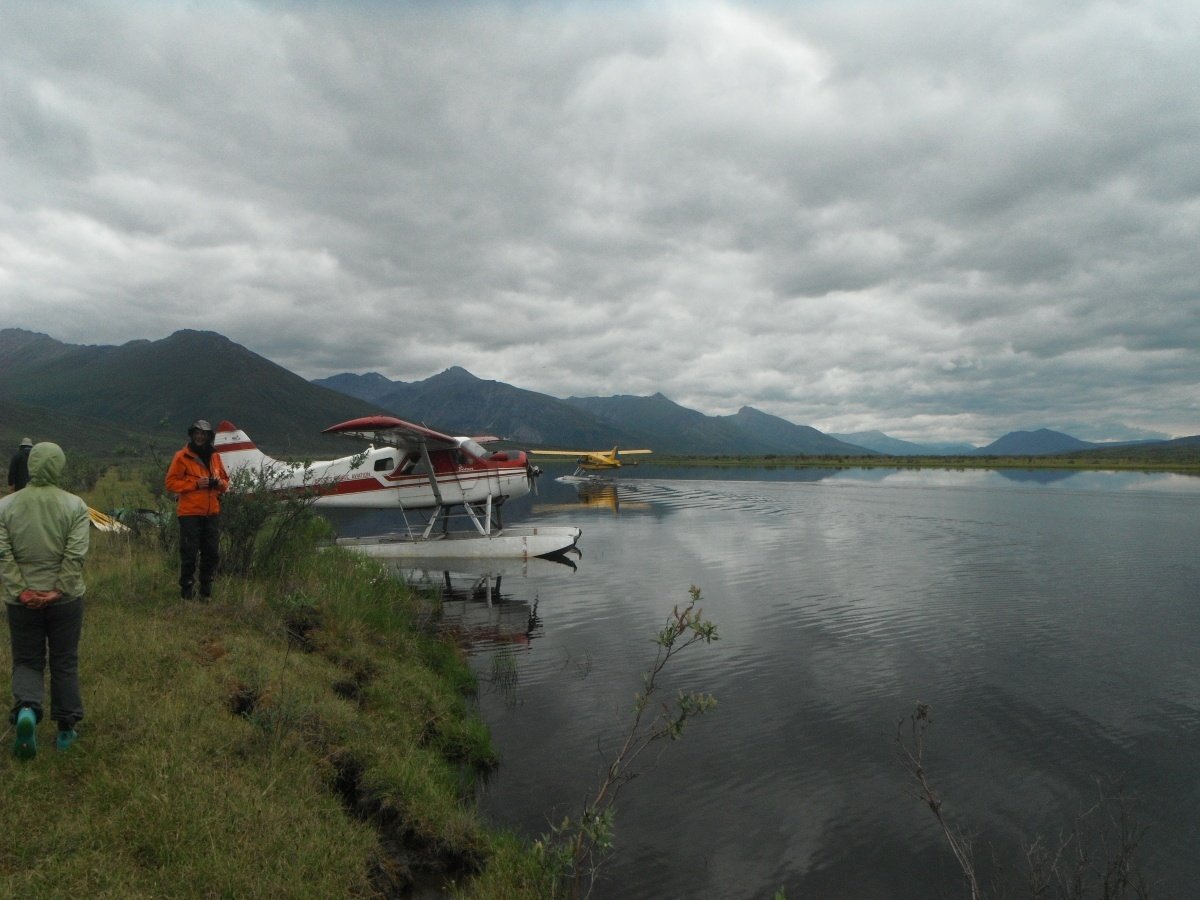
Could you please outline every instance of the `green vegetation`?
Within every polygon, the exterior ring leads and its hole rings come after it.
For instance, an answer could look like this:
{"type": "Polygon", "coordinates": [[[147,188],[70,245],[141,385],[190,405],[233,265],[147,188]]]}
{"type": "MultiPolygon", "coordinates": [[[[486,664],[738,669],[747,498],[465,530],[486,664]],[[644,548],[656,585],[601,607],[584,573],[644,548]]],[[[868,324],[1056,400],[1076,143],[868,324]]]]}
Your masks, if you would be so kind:
{"type": "MultiPolygon", "coordinates": [[[[0,853],[0,865],[11,896],[317,897],[392,894],[426,877],[464,879],[492,862],[504,869],[536,871],[537,862],[518,841],[489,832],[473,809],[475,780],[497,762],[486,730],[466,700],[474,682],[459,652],[426,628],[438,612],[436,603],[412,592],[371,562],[333,551],[292,556],[289,567],[269,578],[221,579],[213,604],[182,603],[177,596],[175,560],[153,542],[124,535],[95,533],[87,571],[90,592],[80,661],[88,713],[79,744],[66,754],[54,751],[51,726],[42,723],[38,758],[26,764],[0,752],[9,836],[0,853]]],[[[11,663],[4,641],[0,665],[7,674],[11,663]]]]}
{"type": "MultiPolygon", "coordinates": [[[[476,685],[461,649],[438,633],[439,599],[413,591],[373,561],[331,548],[317,550],[321,522],[299,494],[280,502],[254,492],[227,498],[230,518],[224,543],[239,575],[221,575],[211,604],[178,600],[174,513],[160,483],[164,466],[148,461],[135,471],[75,469],[93,487],[84,496],[95,508],[138,510],[125,534],[93,532],[80,665],[87,713],[77,745],[57,753],[49,719],[39,727],[40,753],[30,762],[11,755],[12,726],[5,728],[0,774],[7,786],[9,838],[0,853],[7,896],[258,897],[398,896],[414,891],[514,900],[584,896],[611,842],[615,797],[641,751],[655,740],[680,737],[685,722],[716,702],[704,695],[683,695],[656,716],[647,711],[663,666],[688,645],[716,640],[715,628],[695,608],[698,590],[657,637],[658,654],[638,695],[630,731],[583,812],[534,843],[488,825],[475,808],[478,780],[498,763],[488,732],[469,700],[476,685]]],[[[12,670],[6,641],[0,649],[0,670],[12,670]]]]}
{"type": "MultiPolygon", "coordinates": [[[[222,584],[227,602],[210,607],[183,606],[175,599],[174,566],[119,537],[100,535],[89,568],[89,610],[82,652],[90,715],[77,753],[44,752],[34,766],[2,758],[11,799],[10,822],[19,826],[20,839],[6,842],[3,865],[17,894],[142,896],[194,892],[195,896],[338,895],[388,871],[374,830],[345,810],[362,802],[404,808],[409,830],[430,846],[470,847],[479,841],[462,815],[441,808],[455,797],[438,782],[458,782],[450,763],[456,758],[484,764],[489,758],[455,696],[447,697],[430,668],[431,648],[397,636],[370,635],[344,606],[375,592],[350,561],[329,555],[285,586],[222,584]],[[334,605],[313,603],[308,596],[329,580],[348,590],[334,605]],[[386,691],[385,703],[367,713],[365,706],[386,691]]],[[[402,620],[413,614],[411,598],[382,597],[384,613],[402,620]]]]}

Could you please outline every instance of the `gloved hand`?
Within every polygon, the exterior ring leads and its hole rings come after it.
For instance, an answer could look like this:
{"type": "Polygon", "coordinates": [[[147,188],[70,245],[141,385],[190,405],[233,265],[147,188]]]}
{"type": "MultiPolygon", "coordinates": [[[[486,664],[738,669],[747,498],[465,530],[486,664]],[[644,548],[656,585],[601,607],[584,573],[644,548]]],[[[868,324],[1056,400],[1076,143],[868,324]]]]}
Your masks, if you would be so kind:
{"type": "Polygon", "coordinates": [[[59,590],[40,591],[31,589],[27,589],[21,592],[18,599],[26,607],[34,610],[39,609],[61,598],[62,594],[59,590]]]}

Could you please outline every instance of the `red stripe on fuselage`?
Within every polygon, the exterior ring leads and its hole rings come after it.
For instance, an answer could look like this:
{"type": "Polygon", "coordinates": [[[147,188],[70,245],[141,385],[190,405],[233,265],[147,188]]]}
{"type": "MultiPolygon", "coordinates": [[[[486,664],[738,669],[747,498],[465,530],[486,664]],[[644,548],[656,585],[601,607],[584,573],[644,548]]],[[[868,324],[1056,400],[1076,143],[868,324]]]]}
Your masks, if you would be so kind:
{"type": "MultiPolygon", "coordinates": [[[[384,490],[422,489],[429,485],[428,475],[408,475],[389,480],[390,484],[382,482],[375,477],[354,478],[350,477],[339,480],[328,493],[337,494],[346,494],[384,490]]],[[[522,468],[459,471],[456,475],[448,473],[442,474],[437,478],[439,487],[459,485],[465,490],[474,486],[480,481],[489,481],[499,478],[525,477],[526,473],[522,468]]]]}

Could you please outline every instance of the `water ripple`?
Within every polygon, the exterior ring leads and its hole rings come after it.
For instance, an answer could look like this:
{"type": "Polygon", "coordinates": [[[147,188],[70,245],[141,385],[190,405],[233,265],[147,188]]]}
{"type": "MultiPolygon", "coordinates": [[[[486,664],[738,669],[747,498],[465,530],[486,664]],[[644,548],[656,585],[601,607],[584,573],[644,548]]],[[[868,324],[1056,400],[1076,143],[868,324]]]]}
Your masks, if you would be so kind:
{"type": "MultiPolygon", "coordinates": [[[[919,700],[934,708],[926,758],[940,788],[963,823],[1009,852],[1026,826],[1051,830],[1071,821],[1103,777],[1119,778],[1154,811],[1154,856],[1164,882],[1199,883],[1200,865],[1190,852],[1200,754],[1200,663],[1193,636],[1200,630],[1199,494],[1136,489],[1136,479],[1122,479],[1120,489],[1058,487],[1009,482],[994,473],[905,473],[900,478],[828,475],[817,481],[640,478],[623,488],[638,505],[587,521],[578,571],[523,586],[538,595],[538,626],[519,649],[488,638],[474,664],[486,674],[489,654],[507,653],[508,691],[481,695],[481,708],[506,759],[484,804],[499,820],[532,830],[545,821],[546,807],[581,797],[627,718],[665,616],[697,584],[721,637],[713,646],[688,648],[663,677],[664,698],[680,690],[713,692],[719,707],[689,727],[623,795],[614,881],[598,888],[596,898],[660,896],[686,884],[692,896],[768,896],[782,885],[790,896],[823,896],[835,875],[844,896],[926,897],[955,891],[954,879],[930,887],[931,861],[944,861],[944,852],[894,755],[895,727],[919,700]]],[[[570,507],[552,514],[571,522],[570,507]]]]}

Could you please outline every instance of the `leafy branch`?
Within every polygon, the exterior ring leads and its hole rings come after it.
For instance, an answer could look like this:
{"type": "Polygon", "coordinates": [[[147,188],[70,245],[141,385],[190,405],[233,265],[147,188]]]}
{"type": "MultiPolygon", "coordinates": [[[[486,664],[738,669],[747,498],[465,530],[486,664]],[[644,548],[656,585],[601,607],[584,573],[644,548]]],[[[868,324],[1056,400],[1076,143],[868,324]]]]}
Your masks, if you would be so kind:
{"type": "MultiPolygon", "coordinates": [[[[311,508],[323,496],[333,491],[341,479],[318,477],[310,464],[299,463],[291,464],[282,463],[274,466],[242,467],[231,473],[230,489],[222,499],[222,527],[225,544],[222,567],[226,572],[244,574],[282,564],[284,548],[307,528],[313,519],[311,508]],[[303,469],[300,485],[293,485],[296,471],[303,469]]],[[[351,459],[350,472],[361,466],[366,457],[365,451],[351,459]]]]}
{"type": "Polygon", "coordinates": [[[654,640],[657,648],[654,661],[642,676],[642,689],[635,694],[633,717],[619,749],[603,771],[595,792],[585,803],[577,821],[567,817],[537,843],[537,848],[547,856],[555,873],[566,872],[570,885],[556,884],[556,894],[566,887],[570,897],[588,896],[603,859],[612,847],[616,800],[621,788],[639,774],[632,767],[645,750],[659,741],[680,739],[688,721],[716,707],[718,701],[710,694],[678,692],[673,702],[657,701],[660,677],[670,662],[683,651],[698,643],[709,644],[718,639],[716,625],[703,617],[703,610],[697,608],[701,595],[700,588],[693,586],[689,589],[690,601],[683,607],[676,606],[654,640]]]}

